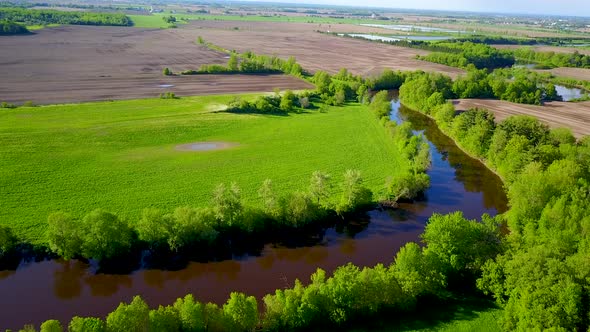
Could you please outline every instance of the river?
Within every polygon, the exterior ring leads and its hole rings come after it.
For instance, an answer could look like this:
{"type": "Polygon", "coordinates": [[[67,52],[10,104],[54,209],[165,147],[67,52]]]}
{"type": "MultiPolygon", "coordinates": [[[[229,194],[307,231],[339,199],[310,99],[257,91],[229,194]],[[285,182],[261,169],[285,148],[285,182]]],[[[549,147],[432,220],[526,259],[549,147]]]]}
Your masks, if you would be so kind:
{"type": "Polygon", "coordinates": [[[53,260],[23,264],[15,271],[0,271],[0,330],[21,328],[25,324],[39,324],[48,319],[59,319],[66,325],[73,315],[103,317],[123,301],[130,301],[133,295],[141,295],[151,307],[170,304],[177,298],[192,292],[199,301],[209,301],[221,304],[227,299],[231,291],[241,291],[259,298],[278,289],[292,286],[296,277],[306,282],[318,266],[330,272],[338,266],[351,262],[359,266],[372,266],[378,263],[391,263],[397,250],[408,241],[418,241],[427,219],[434,213],[445,213],[462,210],[467,218],[479,218],[484,212],[494,215],[507,209],[507,200],[500,179],[476,160],[467,156],[450,139],[443,135],[429,118],[407,109],[394,98],[391,117],[395,121],[411,121],[414,131],[424,135],[430,145],[433,164],[430,170],[431,184],[425,195],[425,200],[411,204],[401,204],[399,209],[391,211],[374,210],[343,228],[330,228],[317,237],[315,246],[287,247],[274,244],[266,245],[258,256],[235,257],[230,260],[203,263],[193,262],[178,271],[152,270],[139,270],[129,274],[96,274],[91,266],[79,261],[53,260]]]}

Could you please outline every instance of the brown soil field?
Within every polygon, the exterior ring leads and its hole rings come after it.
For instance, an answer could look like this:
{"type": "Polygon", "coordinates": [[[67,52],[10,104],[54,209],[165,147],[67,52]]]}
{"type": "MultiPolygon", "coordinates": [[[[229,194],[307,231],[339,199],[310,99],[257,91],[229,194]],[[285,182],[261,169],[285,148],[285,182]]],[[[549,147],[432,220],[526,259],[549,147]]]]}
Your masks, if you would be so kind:
{"type": "Polygon", "coordinates": [[[365,75],[377,74],[387,67],[394,70],[413,70],[436,71],[455,77],[465,72],[460,69],[414,59],[417,54],[425,55],[430,52],[416,49],[406,48],[366,41],[318,33],[315,30],[337,32],[358,32],[362,33],[379,32],[392,32],[388,30],[345,24],[331,24],[288,23],[221,21],[195,21],[182,28],[187,32],[193,32],[208,41],[227,49],[234,49],[241,52],[250,50],[259,54],[275,55],[285,58],[293,55],[305,69],[312,71],[323,70],[333,73],[344,67],[356,74],[365,75]]]}
{"type": "Polygon", "coordinates": [[[547,46],[536,46],[514,45],[492,45],[499,49],[515,49],[523,47],[531,47],[534,51],[541,52],[569,53],[573,53],[577,51],[582,54],[590,55],[590,50],[573,47],[569,47],[547,46]]]}
{"type": "Polygon", "coordinates": [[[464,111],[473,108],[484,108],[489,110],[495,115],[496,121],[501,121],[512,115],[524,115],[535,116],[541,121],[553,128],[562,127],[570,128],[576,137],[580,137],[590,135],[590,102],[568,103],[570,102],[549,102],[542,106],[517,104],[505,101],[495,100],[471,99],[461,99],[454,101],[455,106],[458,111],[464,111]]]}
{"type": "Polygon", "coordinates": [[[578,80],[586,81],[590,81],[590,69],[578,68],[561,67],[547,70],[535,70],[542,73],[544,72],[548,72],[556,76],[570,78],[578,80]]]}
{"type": "Polygon", "coordinates": [[[0,66],[3,72],[0,82],[0,101],[19,103],[29,100],[39,104],[157,97],[160,93],[170,91],[180,96],[240,92],[272,91],[276,87],[283,89],[302,89],[312,87],[308,82],[282,75],[206,75],[182,77],[166,77],[161,74],[164,67],[170,67],[176,70],[197,69],[201,64],[227,63],[226,54],[213,51],[195,43],[196,36],[189,32],[180,33],[176,29],[156,30],[123,27],[63,26],[61,27],[44,29],[33,35],[19,36],[7,36],[0,38],[0,66]],[[162,85],[173,85],[173,87],[159,87],[162,85]]]}

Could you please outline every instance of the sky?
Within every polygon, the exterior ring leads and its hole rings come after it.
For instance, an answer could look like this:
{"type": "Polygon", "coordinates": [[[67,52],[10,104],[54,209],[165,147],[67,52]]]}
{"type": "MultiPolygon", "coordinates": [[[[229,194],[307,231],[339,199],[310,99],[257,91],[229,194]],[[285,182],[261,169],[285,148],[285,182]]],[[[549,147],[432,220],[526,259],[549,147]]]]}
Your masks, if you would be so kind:
{"type": "Polygon", "coordinates": [[[265,0],[275,2],[305,3],[339,5],[343,5],[399,8],[410,9],[422,9],[451,10],[484,12],[507,13],[520,13],[554,15],[590,16],[590,0],[484,0],[299,0],[265,0]]]}

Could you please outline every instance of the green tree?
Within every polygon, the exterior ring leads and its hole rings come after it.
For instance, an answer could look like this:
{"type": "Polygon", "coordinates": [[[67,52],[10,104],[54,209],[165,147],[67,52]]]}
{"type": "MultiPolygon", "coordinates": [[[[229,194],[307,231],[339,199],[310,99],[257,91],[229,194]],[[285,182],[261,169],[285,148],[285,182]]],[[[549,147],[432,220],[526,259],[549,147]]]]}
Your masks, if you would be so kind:
{"type": "Polygon", "coordinates": [[[52,251],[65,259],[71,259],[81,254],[84,234],[80,223],[72,218],[71,215],[60,212],[49,214],[48,220],[47,235],[49,247],[52,251]]]}
{"type": "Polygon", "coordinates": [[[215,215],[213,211],[207,208],[197,209],[189,207],[180,207],[174,210],[172,227],[169,232],[168,243],[172,250],[177,251],[182,248],[197,244],[210,244],[217,238],[218,232],[214,229],[215,219],[215,215]]]}
{"type": "Polygon", "coordinates": [[[273,187],[272,180],[266,178],[258,192],[258,193],[263,202],[264,211],[270,216],[276,217],[279,213],[279,204],[275,193],[273,187]]]}
{"type": "Polygon", "coordinates": [[[127,223],[121,220],[115,215],[100,209],[98,209],[85,216],[82,222],[85,233],[82,251],[85,258],[93,258],[99,260],[108,259],[128,252],[131,246],[132,236],[132,230],[128,227],[127,223]]]}
{"type": "Polygon", "coordinates": [[[327,200],[330,196],[331,184],[331,177],[329,174],[318,171],[314,171],[311,176],[310,183],[309,192],[311,196],[316,202],[319,205],[324,206],[328,206],[327,200]]]}
{"type": "Polygon", "coordinates": [[[62,332],[63,330],[62,326],[60,322],[56,320],[48,320],[41,324],[40,328],[40,332],[62,332]]]}
{"type": "Polygon", "coordinates": [[[238,58],[236,54],[232,52],[230,55],[230,57],[227,64],[228,69],[233,72],[237,72],[239,70],[239,66],[238,58]]]}
{"type": "Polygon", "coordinates": [[[149,330],[147,330],[151,332],[170,331],[180,331],[181,326],[180,319],[178,311],[174,308],[170,306],[165,307],[160,305],[158,309],[150,310],[149,315],[149,330]]]}
{"type": "Polygon", "coordinates": [[[149,324],[149,309],[146,303],[139,296],[135,296],[130,304],[121,303],[117,308],[107,316],[106,322],[107,330],[110,332],[143,332],[148,330],[149,324]]]}
{"type": "Polygon", "coordinates": [[[213,193],[213,204],[216,218],[218,219],[221,225],[226,226],[236,225],[243,211],[243,205],[241,199],[241,193],[239,188],[236,183],[232,183],[229,189],[223,184],[219,184],[215,189],[213,193]]]}
{"type": "Polygon", "coordinates": [[[281,209],[281,215],[287,225],[295,227],[301,227],[306,225],[319,218],[321,214],[317,206],[307,194],[299,192],[294,192],[282,198],[280,203],[281,209]]]}
{"type": "Polygon", "coordinates": [[[99,318],[89,317],[85,318],[76,316],[76,317],[72,318],[68,327],[68,332],[106,332],[106,325],[104,321],[99,318]]]}
{"type": "Polygon", "coordinates": [[[341,214],[352,211],[359,206],[366,205],[370,203],[372,199],[372,192],[363,186],[363,180],[360,171],[356,170],[347,170],[344,175],[344,180],[342,184],[342,195],[339,203],[337,207],[337,212],[341,214]]]}
{"type": "Polygon", "coordinates": [[[204,312],[204,307],[202,304],[195,300],[193,296],[190,294],[181,299],[179,298],[174,304],[174,308],[178,313],[180,320],[182,331],[192,332],[205,331],[207,330],[207,326],[205,321],[204,312]]]}
{"type": "Polygon", "coordinates": [[[166,66],[163,70],[163,74],[164,76],[168,76],[172,75],[172,71],[167,67],[166,66]]]}
{"type": "Polygon", "coordinates": [[[286,90],[283,94],[281,98],[280,106],[279,106],[281,110],[285,112],[289,112],[293,110],[295,104],[295,100],[297,99],[293,92],[290,90],[286,90]]]}
{"type": "Polygon", "coordinates": [[[164,214],[161,210],[154,208],[147,208],[142,211],[142,216],[138,223],[134,226],[137,231],[139,240],[147,242],[150,246],[150,248],[154,249],[159,247],[166,243],[170,235],[171,224],[173,221],[171,216],[164,214]]]}
{"type": "Polygon", "coordinates": [[[14,234],[11,228],[0,224],[0,261],[7,256],[13,251],[16,246],[18,242],[17,238],[14,234]]]}
{"type": "Polygon", "coordinates": [[[247,296],[242,293],[232,292],[229,299],[223,306],[223,313],[232,320],[237,331],[254,331],[257,325],[259,317],[258,314],[258,307],[256,299],[252,296],[247,296]]]}

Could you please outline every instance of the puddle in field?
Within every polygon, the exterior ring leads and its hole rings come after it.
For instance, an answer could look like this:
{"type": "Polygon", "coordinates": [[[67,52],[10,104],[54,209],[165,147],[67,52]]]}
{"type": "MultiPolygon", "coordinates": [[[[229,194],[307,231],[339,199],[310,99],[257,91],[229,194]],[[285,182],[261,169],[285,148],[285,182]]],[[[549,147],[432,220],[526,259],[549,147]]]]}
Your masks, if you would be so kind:
{"type": "Polygon", "coordinates": [[[179,151],[208,151],[228,149],[234,147],[238,145],[237,143],[225,142],[197,142],[193,143],[178,145],[174,148],[179,151]]]}
{"type": "Polygon", "coordinates": [[[175,86],[171,84],[170,84],[161,84],[157,86],[160,88],[170,88],[175,86]]]}

